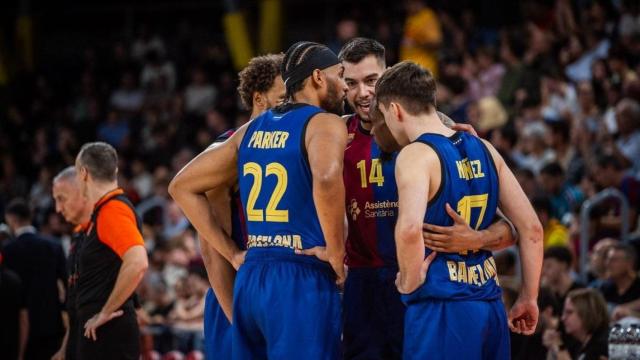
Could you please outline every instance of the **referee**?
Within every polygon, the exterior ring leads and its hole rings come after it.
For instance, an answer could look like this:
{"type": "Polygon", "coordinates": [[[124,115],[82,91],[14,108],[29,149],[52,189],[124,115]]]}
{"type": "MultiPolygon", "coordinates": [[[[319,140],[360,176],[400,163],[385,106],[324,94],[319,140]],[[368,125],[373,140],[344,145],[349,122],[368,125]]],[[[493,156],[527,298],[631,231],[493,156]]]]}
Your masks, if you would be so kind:
{"type": "Polygon", "coordinates": [[[78,358],[91,360],[104,359],[139,359],[140,355],[138,326],[132,297],[136,288],[143,277],[148,265],[147,255],[140,230],[140,221],[135,213],[132,205],[117,184],[117,153],[113,147],[103,142],[86,143],[81,149],[76,159],[76,169],[81,190],[93,207],[93,211],[82,246],[78,251],[79,272],[77,283],[77,304],[80,329],[78,343],[78,358]]]}

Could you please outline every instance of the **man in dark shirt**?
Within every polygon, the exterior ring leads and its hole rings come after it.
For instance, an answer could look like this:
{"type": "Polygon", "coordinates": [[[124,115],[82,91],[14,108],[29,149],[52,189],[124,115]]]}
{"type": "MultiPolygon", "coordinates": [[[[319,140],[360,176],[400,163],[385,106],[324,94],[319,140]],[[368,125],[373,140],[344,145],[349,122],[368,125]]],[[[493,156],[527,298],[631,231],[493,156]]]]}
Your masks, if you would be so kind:
{"type": "Polygon", "coordinates": [[[568,248],[563,246],[551,246],[545,250],[544,257],[542,275],[542,283],[550,289],[556,297],[557,303],[561,307],[555,311],[560,312],[568,292],[575,289],[584,287],[583,285],[572,278],[571,271],[573,260],[573,256],[568,248]]]}
{"type": "Polygon", "coordinates": [[[635,300],[640,299],[640,281],[635,270],[636,254],[634,248],[629,245],[623,244],[617,244],[610,249],[607,255],[606,266],[608,273],[608,279],[599,288],[608,304],[610,311],[614,306],[623,305],[627,305],[635,300]]]}
{"type": "Polygon", "coordinates": [[[62,317],[63,306],[61,290],[66,282],[66,271],[64,254],[61,245],[36,233],[36,229],[31,224],[31,213],[29,207],[24,201],[16,199],[9,204],[5,214],[6,222],[15,238],[7,243],[3,249],[6,267],[19,275],[23,285],[29,317],[29,337],[25,355],[25,359],[49,359],[59,348],[65,332],[62,317]]]}
{"type": "Polygon", "coordinates": [[[114,148],[106,143],[97,142],[84,144],[76,158],[76,171],[81,191],[93,207],[93,212],[80,248],[77,253],[78,271],[76,303],[80,329],[77,354],[80,359],[98,360],[103,359],[127,359],[136,360],[140,357],[139,332],[135,311],[133,295],[148,266],[148,259],[140,229],[140,222],[131,204],[117,184],[117,154],[114,148]]]}
{"type": "Polygon", "coordinates": [[[21,280],[16,273],[5,268],[2,263],[2,255],[0,252],[0,320],[0,348],[2,352],[2,358],[8,360],[23,359],[26,346],[26,342],[28,334],[28,317],[22,284],[21,280]]]}
{"type": "Polygon", "coordinates": [[[66,306],[68,317],[67,333],[61,346],[54,360],[58,359],[73,360],[77,358],[77,341],[80,328],[78,324],[76,303],[78,270],[77,252],[81,246],[91,215],[92,207],[82,193],[78,182],[75,167],[69,166],[59,173],[53,180],[52,192],[57,212],[61,214],[67,221],[75,226],[72,237],[67,264],[68,274],[68,284],[66,294],[66,306]]]}

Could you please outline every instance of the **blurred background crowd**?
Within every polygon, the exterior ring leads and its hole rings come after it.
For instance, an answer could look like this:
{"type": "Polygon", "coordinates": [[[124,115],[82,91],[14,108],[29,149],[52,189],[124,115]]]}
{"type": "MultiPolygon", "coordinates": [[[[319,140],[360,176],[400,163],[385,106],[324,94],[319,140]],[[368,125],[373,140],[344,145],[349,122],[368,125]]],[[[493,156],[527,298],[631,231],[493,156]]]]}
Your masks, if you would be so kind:
{"type": "MultiPolygon", "coordinates": [[[[563,308],[568,291],[589,286],[604,297],[610,320],[632,316],[640,307],[640,281],[637,277],[636,243],[640,205],[640,5],[637,0],[418,1],[305,1],[278,0],[280,15],[279,51],[300,39],[323,42],[337,52],[346,41],[358,35],[375,38],[387,47],[388,65],[410,58],[431,69],[438,79],[438,108],[458,122],[470,123],[501,152],[531,200],[545,228],[545,257],[540,300],[542,322],[535,337],[513,340],[514,359],[540,358],[560,342],[587,330],[594,334],[604,325],[573,324],[563,308]],[[608,197],[599,202],[597,193],[612,187],[622,199],[608,197]],[[582,242],[590,252],[580,254],[582,242]],[[581,217],[582,206],[590,210],[581,217]]],[[[119,180],[143,221],[143,233],[151,264],[138,294],[142,303],[141,319],[147,335],[147,349],[162,355],[174,350],[184,353],[200,349],[204,294],[208,286],[194,230],[166,191],[172,175],[223,132],[248,121],[248,113],[241,108],[236,89],[238,64],[221,20],[231,12],[245,15],[253,43],[261,36],[257,24],[259,1],[190,1],[138,2],[134,5],[121,1],[86,4],[33,1],[27,11],[23,1],[3,13],[0,34],[0,220],[11,199],[26,198],[33,213],[33,223],[39,232],[58,240],[67,252],[71,227],[55,211],[51,191],[52,178],[60,169],[72,164],[80,146],[87,141],[104,140],[119,150],[119,180]],[[24,34],[31,36],[31,52],[24,50],[24,34]],[[29,31],[24,30],[25,13],[30,15],[29,31]]],[[[517,291],[518,258],[509,249],[496,255],[507,306],[517,291]]],[[[3,226],[0,242],[12,236],[3,226]]]]}

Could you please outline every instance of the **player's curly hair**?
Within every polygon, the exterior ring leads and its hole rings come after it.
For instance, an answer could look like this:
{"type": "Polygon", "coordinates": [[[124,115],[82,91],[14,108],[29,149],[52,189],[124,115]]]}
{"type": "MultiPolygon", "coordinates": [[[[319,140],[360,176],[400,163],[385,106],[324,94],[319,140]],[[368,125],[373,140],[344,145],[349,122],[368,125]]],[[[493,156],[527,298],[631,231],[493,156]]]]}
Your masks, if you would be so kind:
{"type": "Polygon", "coordinates": [[[239,85],[237,89],[243,105],[245,109],[251,111],[253,107],[252,99],[255,92],[266,92],[272,87],[277,76],[281,75],[281,66],[284,56],[283,54],[269,54],[252,58],[249,63],[239,74],[239,85]]]}

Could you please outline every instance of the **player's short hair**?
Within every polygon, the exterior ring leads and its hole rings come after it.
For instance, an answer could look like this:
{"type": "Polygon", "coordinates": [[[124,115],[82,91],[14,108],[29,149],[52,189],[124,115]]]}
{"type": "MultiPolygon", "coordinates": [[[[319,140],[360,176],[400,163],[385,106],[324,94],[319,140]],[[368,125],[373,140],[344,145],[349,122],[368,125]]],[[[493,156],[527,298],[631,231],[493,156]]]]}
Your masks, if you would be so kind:
{"type": "Polygon", "coordinates": [[[400,103],[409,114],[416,115],[430,112],[430,107],[436,108],[436,82],[431,72],[417,64],[409,61],[403,61],[386,70],[376,84],[376,94],[377,102],[386,106],[392,101],[400,103]]]}
{"type": "Polygon", "coordinates": [[[115,181],[117,178],[117,169],[118,159],[116,150],[110,145],[104,142],[91,142],[83,145],[78,155],[78,160],[80,165],[86,167],[90,175],[97,180],[108,182],[115,181]]]}
{"type": "Polygon", "coordinates": [[[554,259],[562,263],[566,264],[569,269],[573,262],[573,256],[571,252],[567,247],[563,246],[551,246],[544,251],[544,259],[554,259]]]}
{"type": "Polygon", "coordinates": [[[603,296],[598,290],[590,288],[571,290],[567,295],[567,299],[570,300],[573,305],[576,309],[577,314],[580,318],[583,326],[588,334],[593,334],[596,332],[607,328],[609,323],[609,319],[606,301],[603,296]]]}
{"type": "Polygon", "coordinates": [[[61,181],[72,181],[75,179],[77,172],[74,166],[68,166],[57,174],[53,179],[54,184],[61,181]]]}
{"type": "Polygon", "coordinates": [[[246,110],[253,111],[253,96],[255,92],[263,93],[269,91],[274,84],[276,77],[281,74],[281,67],[284,56],[283,54],[269,54],[252,58],[247,66],[243,70],[239,72],[239,85],[237,88],[242,104],[246,110]]]}
{"type": "Polygon", "coordinates": [[[355,64],[358,63],[368,56],[373,55],[384,68],[386,66],[385,53],[385,49],[383,45],[377,41],[373,39],[361,37],[356,37],[345,44],[340,51],[338,55],[339,60],[355,64]]]}

